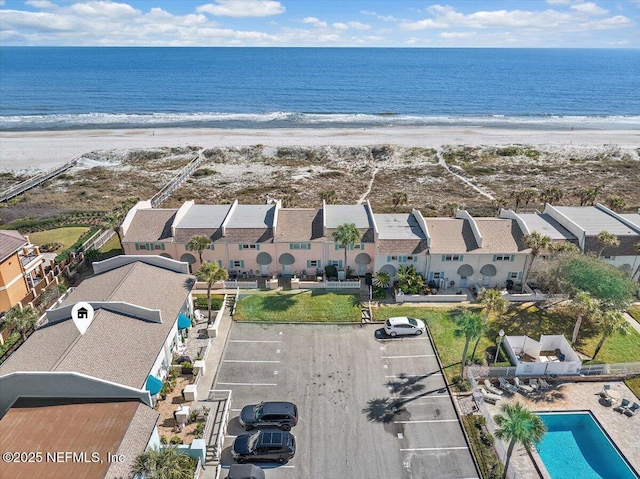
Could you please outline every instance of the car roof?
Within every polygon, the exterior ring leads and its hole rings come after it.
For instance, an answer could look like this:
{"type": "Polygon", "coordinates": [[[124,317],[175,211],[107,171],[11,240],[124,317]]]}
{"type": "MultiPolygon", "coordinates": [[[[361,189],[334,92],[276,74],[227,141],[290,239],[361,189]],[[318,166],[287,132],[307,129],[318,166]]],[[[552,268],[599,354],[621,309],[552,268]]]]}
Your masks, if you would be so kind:
{"type": "Polygon", "coordinates": [[[235,464],[231,465],[227,479],[265,479],[264,471],[260,468],[252,464],[235,464]]]}
{"type": "Polygon", "coordinates": [[[410,321],[407,320],[410,318],[406,317],[391,317],[393,318],[389,318],[390,325],[391,324],[395,325],[398,324],[406,324],[410,321]]]}
{"type": "Polygon", "coordinates": [[[258,443],[263,446],[266,445],[286,445],[290,443],[291,434],[289,432],[277,431],[267,431],[261,430],[258,443]]]}
{"type": "Polygon", "coordinates": [[[264,402],[262,404],[263,410],[263,414],[282,414],[286,413],[292,415],[294,414],[294,405],[289,402],[264,402]]]}

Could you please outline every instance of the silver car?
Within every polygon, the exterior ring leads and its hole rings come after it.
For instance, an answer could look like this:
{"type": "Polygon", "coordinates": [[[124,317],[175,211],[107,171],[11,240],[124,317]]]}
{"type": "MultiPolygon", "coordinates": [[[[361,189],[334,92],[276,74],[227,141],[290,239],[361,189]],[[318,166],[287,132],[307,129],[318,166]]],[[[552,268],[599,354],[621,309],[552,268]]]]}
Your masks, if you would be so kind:
{"type": "Polygon", "coordinates": [[[424,332],[426,328],[425,324],[422,320],[408,317],[392,317],[387,320],[384,327],[386,334],[393,337],[401,335],[420,335],[424,332]]]}

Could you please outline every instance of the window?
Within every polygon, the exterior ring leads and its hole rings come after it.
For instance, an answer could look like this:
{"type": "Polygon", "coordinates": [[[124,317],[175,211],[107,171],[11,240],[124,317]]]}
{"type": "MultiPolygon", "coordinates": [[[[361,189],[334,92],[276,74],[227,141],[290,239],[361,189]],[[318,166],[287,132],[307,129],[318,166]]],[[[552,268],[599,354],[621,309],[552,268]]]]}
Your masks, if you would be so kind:
{"type": "Polygon", "coordinates": [[[291,243],[290,245],[290,249],[295,250],[299,249],[303,249],[310,250],[311,248],[311,244],[309,243],[291,243]]]}
{"type": "Polygon", "coordinates": [[[495,255],[494,257],[494,261],[512,261],[513,256],[511,255],[495,255]]]}
{"type": "Polygon", "coordinates": [[[308,260],[307,263],[307,267],[316,267],[316,268],[320,267],[320,261],[318,260],[308,260]]]}
{"type": "Polygon", "coordinates": [[[398,256],[390,256],[390,261],[398,261],[398,256]]]}
{"type": "Polygon", "coordinates": [[[365,247],[365,245],[363,244],[357,244],[352,247],[355,249],[359,249],[363,250],[365,247]]]}
{"type": "Polygon", "coordinates": [[[259,249],[258,245],[256,244],[240,244],[239,247],[240,250],[254,250],[259,249]]]}
{"type": "Polygon", "coordinates": [[[414,260],[414,256],[406,256],[406,261],[411,262],[415,261],[414,260]]]}
{"type": "Polygon", "coordinates": [[[436,280],[442,279],[441,276],[441,272],[434,272],[432,273],[433,275],[433,279],[436,280]]]}
{"type": "Polygon", "coordinates": [[[157,244],[149,243],[136,243],[135,245],[135,249],[138,250],[147,250],[151,251],[156,250],[165,250],[165,246],[164,243],[157,244]]]}
{"type": "Polygon", "coordinates": [[[605,260],[615,260],[615,256],[603,256],[602,258],[605,260]]]}
{"type": "Polygon", "coordinates": [[[162,245],[158,244],[155,244],[154,246],[153,244],[154,250],[160,250],[162,249],[162,245]]]}
{"type": "Polygon", "coordinates": [[[231,260],[230,263],[230,267],[233,268],[244,268],[244,262],[243,260],[237,261],[239,260],[231,260]]]}
{"type": "Polygon", "coordinates": [[[136,249],[146,250],[147,249],[147,245],[145,244],[139,244],[141,245],[136,245],[137,247],[136,249]]]}
{"type": "Polygon", "coordinates": [[[328,263],[329,266],[334,266],[338,268],[342,268],[342,265],[343,261],[341,260],[329,260],[328,263]]]}
{"type": "Polygon", "coordinates": [[[212,243],[210,243],[208,247],[209,250],[213,250],[215,249],[215,245],[212,243]]]}
{"type": "Polygon", "coordinates": [[[443,255],[442,257],[442,261],[462,261],[463,257],[462,255],[443,255]]]}
{"type": "Polygon", "coordinates": [[[508,279],[518,279],[518,272],[509,272],[508,275],[508,279]]]}

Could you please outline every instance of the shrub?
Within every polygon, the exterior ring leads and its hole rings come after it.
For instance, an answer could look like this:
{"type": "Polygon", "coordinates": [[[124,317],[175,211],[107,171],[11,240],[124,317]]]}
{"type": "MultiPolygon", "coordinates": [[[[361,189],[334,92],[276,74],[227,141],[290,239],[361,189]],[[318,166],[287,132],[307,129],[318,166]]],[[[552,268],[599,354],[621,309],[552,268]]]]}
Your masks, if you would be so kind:
{"type": "MultiPolygon", "coordinates": [[[[196,309],[200,309],[204,310],[208,309],[207,300],[206,296],[196,296],[194,300],[194,304],[196,309]]],[[[211,296],[211,310],[218,310],[222,308],[223,297],[218,296],[211,296]]]]}
{"type": "Polygon", "coordinates": [[[166,445],[168,444],[168,439],[166,435],[162,435],[160,438],[160,440],[161,444],[166,445]]]}
{"type": "Polygon", "coordinates": [[[378,300],[384,300],[386,297],[386,292],[384,288],[382,288],[376,287],[373,292],[373,299],[378,300]]]}
{"type": "Polygon", "coordinates": [[[179,436],[175,435],[171,438],[170,443],[170,444],[175,445],[182,444],[182,440],[179,436]]]}

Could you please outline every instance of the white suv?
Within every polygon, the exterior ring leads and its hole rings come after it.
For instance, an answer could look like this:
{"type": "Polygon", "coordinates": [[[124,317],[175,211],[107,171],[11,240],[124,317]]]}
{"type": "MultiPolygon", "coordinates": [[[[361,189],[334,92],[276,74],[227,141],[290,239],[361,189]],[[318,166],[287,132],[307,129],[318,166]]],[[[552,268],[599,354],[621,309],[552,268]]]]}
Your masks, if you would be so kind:
{"type": "Polygon", "coordinates": [[[391,336],[394,337],[398,335],[420,335],[426,330],[425,324],[422,320],[408,317],[393,317],[386,320],[384,328],[386,333],[391,336]]]}

